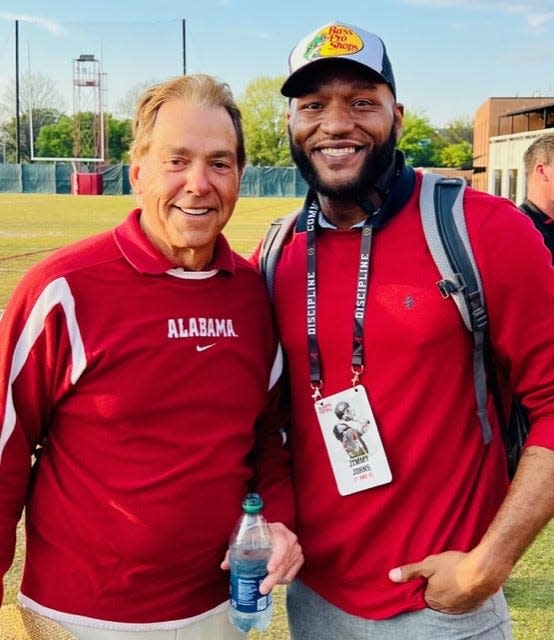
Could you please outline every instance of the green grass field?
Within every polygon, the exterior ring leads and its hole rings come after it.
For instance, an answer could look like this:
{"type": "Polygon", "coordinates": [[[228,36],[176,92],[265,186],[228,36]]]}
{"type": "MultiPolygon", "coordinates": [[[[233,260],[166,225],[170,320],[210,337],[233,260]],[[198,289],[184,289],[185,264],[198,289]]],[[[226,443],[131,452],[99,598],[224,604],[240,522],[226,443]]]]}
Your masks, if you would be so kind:
{"type": "MultiPolygon", "coordinates": [[[[135,205],[133,196],[88,196],[25,194],[0,194],[0,309],[2,309],[15,285],[28,268],[55,249],[75,240],[112,227],[120,222],[135,205]]],[[[541,534],[519,562],[505,589],[512,613],[516,640],[548,640],[554,637],[554,521],[541,534]]],[[[292,210],[300,203],[300,199],[278,198],[242,198],[226,230],[226,234],[235,250],[245,255],[252,251],[270,221],[276,217],[292,210]]],[[[284,606],[284,589],[278,588],[276,594],[276,608],[273,621],[267,632],[251,633],[249,638],[259,640],[287,640],[288,636],[284,606]]],[[[16,559],[12,568],[5,578],[5,604],[14,601],[18,587],[23,549],[23,541],[20,533],[16,559]]]]}
{"type": "MultiPolygon", "coordinates": [[[[132,196],[88,196],[25,194],[0,194],[0,309],[4,304],[13,288],[27,268],[54,250],[72,241],[110,228],[118,224],[136,204],[132,196]]],[[[269,222],[280,215],[291,211],[300,204],[301,199],[277,198],[243,198],[239,203],[226,229],[226,233],[236,251],[245,255],[250,253],[269,222]]]]}

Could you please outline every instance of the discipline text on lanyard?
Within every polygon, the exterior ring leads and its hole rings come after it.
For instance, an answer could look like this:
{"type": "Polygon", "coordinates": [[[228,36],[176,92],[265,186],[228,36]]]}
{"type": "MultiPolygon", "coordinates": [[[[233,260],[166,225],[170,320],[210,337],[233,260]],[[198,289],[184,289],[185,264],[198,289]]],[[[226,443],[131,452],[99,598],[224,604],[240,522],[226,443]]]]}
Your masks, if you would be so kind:
{"type": "MultiPolygon", "coordinates": [[[[316,278],[317,274],[316,247],[316,223],[320,209],[317,201],[313,201],[310,205],[308,210],[306,227],[307,239],[307,329],[311,392],[315,402],[321,397],[321,391],[323,384],[319,347],[317,339],[317,291],[316,278]]],[[[368,217],[361,229],[360,254],[359,267],[357,280],[355,309],[353,321],[353,337],[351,369],[353,374],[352,385],[356,386],[363,371],[363,341],[365,312],[367,297],[369,263],[372,235],[371,216],[368,217]]]]}

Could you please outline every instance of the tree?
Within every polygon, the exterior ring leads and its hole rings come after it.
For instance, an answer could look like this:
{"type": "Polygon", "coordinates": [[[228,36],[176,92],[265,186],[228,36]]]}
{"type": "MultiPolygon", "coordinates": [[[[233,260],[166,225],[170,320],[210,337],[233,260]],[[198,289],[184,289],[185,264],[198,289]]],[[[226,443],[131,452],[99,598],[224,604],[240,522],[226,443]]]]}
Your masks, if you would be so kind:
{"type": "MultiPolygon", "coordinates": [[[[64,115],[55,123],[42,128],[37,140],[37,155],[44,157],[68,158],[74,155],[74,142],[75,118],[79,118],[81,127],[92,127],[95,114],[89,113],[81,113],[71,117],[64,115]]],[[[112,163],[116,162],[128,162],[128,151],[131,141],[131,120],[117,120],[110,114],[105,114],[105,124],[108,135],[108,145],[106,151],[106,155],[112,163]]],[[[96,150],[85,147],[81,149],[82,156],[96,156],[96,150]]]]}
{"type": "Polygon", "coordinates": [[[36,148],[36,155],[40,157],[66,157],[68,158],[72,156],[73,138],[73,119],[66,115],[62,115],[57,122],[46,126],[42,127],[37,139],[36,148]]]}
{"type": "MultiPolygon", "coordinates": [[[[41,74],[25,74],[20,78],[19,87],[19,107],[20,115],[28,114],[32,110],[44,110],[48,112],[56,112],[60,113],[65,110],[65,103],[54,81],[48,76],[41,74]]],[[[4,120],[8,120],[15,116],[16,98],[16,84],[14,79],[7,86],[2,96],[0,103],[0,119],[4,120]]]]}
{"type": "Polygon", "coordinates": [[[250,164],[257,166],[291,166],[292,162],[288,145],[288,140],[285,117],[287,109],[287,99],[280,94],[280,88],[284,80],[284,77],[259,77],[248,84],[242,97],[237,101],[242,113],[247,155],[250,164]]]}
{"type": "Polygon", "coordinates": [[[144,91],[156,83],[155,79],[150,81],[143,81],[132,86],[117,103],[116,107],[114,111],[120,117],[124,119],[134,119],[136,106],[138,99],[144,91]]]}
{"type": "Polygon", "coordinates": [[[459,118],[451,121],[439,133],[445,144],[445,146],[440,150],[438,158],[438,164],[444,167],[471,168],[473,160],[473,150],[472,146],[473,138],[473,123],[468,119],[459,118]]]}
{"type": "Polygon", "coordinates": [[[435,166],[440,148],[444,145],[436,131],[432,126],[424,112],[414,112],[406,111],[404,115],[404,121],[402,134],[398,146],[404,153],[408,163],[416,167],[428,167],[435,166]]]}
{"type": "Polygon", "coordinates": [[[109,133],[108,144],[109,157],[112,162],[117,162],[130,163],[128,151],[132,141],[132,123],[130,119],[118,120],[109,114],[108,125],[108,129],[109,133]]]}
{"type": "Polygon", "coordinates": [[[471,144],[465,140],[457,143],[447,145],[439,151],[438,158],[438,164],[442,167],[450,167],[466,169],[472,167],[473,153],[473,149],[471,144]]]}
{"type": "MultiPolygon", "coordinates": [[[[31,160],[30,145],[30,128],[29,115],[31,113],[33,133],[33,143],[35,143],[42,127],[56,121],[65,107],[64,101],[53,80],[48,76],[41,74],[25,74],[20,78],[19,87],[20,143],[19,148],[22,163],[31,160]]],[[[16,156],[16,85],[15,79],[6,87],[0,102],[0,120],[5,121],[6,156],[14,161],[16,156]]]]}
{"type": "Polygon", "coordinates": [[[473,142],[473,122],[468,118],[458,118],[447,123],[446,127],[439,132],[442,138],[449,144],[455,144],[463,142],[467,142],[471,145],[473,142]]]}
{"type": "MultiPolygon", "coordinates": [[[[24,163],[31,161],[31,153],[30,134],[31,130],[28,113],[23,113],[20,117],[19,127],[20,131],[19,142],[20,161],[24,163]]],[[[39,132],[42,127],[57,121],[60,114],[56,111],[47,109],[32,109],[33,143],[36,152],[36,143],[38,138],[39,132]]],[[[2,130],[3,142],[5,142],[6,156],[5,161],[15,162],[17,157],[16,148],[16,118],[14,117],[3,125],[2,130]]]]}

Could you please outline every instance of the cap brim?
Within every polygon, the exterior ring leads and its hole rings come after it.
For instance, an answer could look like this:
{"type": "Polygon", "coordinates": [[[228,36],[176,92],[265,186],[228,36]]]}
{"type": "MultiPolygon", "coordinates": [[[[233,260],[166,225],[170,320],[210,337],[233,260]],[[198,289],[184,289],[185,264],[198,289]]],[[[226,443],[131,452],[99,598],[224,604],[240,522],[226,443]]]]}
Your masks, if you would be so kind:
{"type": "Polygon", "coordinates": [[[361,75],[380,83],[387,84],[393,93],[392,89],[386,79],[378,72],[361,63],[354,60],[337,57],[327,57],[309,62],[288,77],[281,87],[281,94],[286,97],[292,98],[301,96],[311,92],[314,80],[314,74],[322,67],[331,64],[347,65],[359,71],[361,75]]]}

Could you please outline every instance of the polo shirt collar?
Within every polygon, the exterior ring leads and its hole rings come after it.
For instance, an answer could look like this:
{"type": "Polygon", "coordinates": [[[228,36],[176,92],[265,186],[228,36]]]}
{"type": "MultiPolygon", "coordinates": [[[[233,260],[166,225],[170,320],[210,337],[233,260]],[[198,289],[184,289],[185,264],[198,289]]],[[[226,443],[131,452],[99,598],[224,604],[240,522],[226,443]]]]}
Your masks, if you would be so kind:
{"type": "Polygon", "coordinates": [[[538,222],[547,225],[553,224],[554,220],[551,218],[532,202],[525,197],[522,205],[527,211],[530,216],[538,222]]]}

